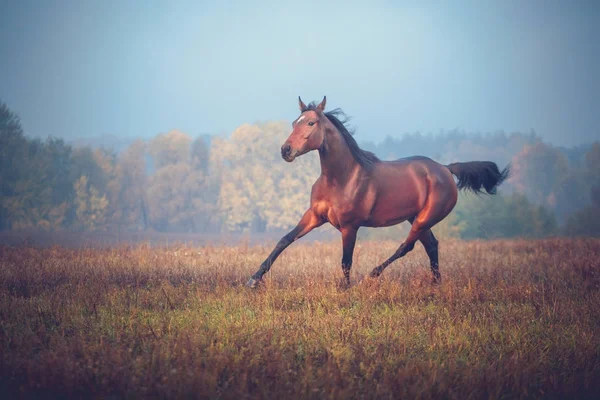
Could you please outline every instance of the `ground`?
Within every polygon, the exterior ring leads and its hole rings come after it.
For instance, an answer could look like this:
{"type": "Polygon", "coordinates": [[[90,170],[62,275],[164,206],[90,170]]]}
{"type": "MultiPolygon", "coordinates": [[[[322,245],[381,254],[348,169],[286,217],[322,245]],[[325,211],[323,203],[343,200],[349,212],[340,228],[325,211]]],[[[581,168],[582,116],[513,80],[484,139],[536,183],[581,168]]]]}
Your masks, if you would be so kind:
{"type": "Polygon", "coordinates": [[[421,246],[391,266],[375,281],[361,280],[370,270],[393,252],[399,243],[360,242],[357,246],[350,290],[341,287],[341,243],[296,243],[281,255],[259,290],[245,289],[244,284],[271,249],[271,244],[258,246],[154,247],[140,245],[102,249],[37,248],[0,246],[0,390],[11,397],[160,398],[452,398],[596,398],[600,393],[600,239],[551,239],[547,240],[440,241],[441,285],[432,285],[427,258],[421,246]]]}

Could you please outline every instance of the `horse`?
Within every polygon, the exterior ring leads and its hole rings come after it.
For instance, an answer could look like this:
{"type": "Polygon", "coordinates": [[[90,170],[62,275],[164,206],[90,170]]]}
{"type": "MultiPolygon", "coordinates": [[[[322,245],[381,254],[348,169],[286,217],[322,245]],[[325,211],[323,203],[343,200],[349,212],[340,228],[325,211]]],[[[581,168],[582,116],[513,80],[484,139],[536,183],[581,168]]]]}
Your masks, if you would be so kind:
{"type": "Polygon", "coordinates": [[[382,161],[375,154],[361,149],[346,126],[347,118],[340,108],[325,113],[326,95],[317,106],[314,101],[307,106],[298,96],[300,115],[292,124],[292,132],[281,148],[281,156],[287,162],[293,162],[295,158],[314,150],[318,150],[322,172],[312,187],[309,207],[296,226],[281,239],[246,285],[253,288],[258,286],[277,258],[289,245],[327,222],[341,232],[343,252],[341,263],[344,285],[349,286],[353,255],[358,229],[362,227],[387,227],[407,221],[412,225],[407,237],[390,257],[370,272],[369,277],[374,278],[380,276],[386,267],[412,250],[417,240],[421,242],[429,258],[434,283],[441,282],[438,260],[438,241],[430,229],[452,212],[457,202],[458,190],[468,190],[478,194],[496,194],[496,188],[510,175],[510,164],[501,171],[493,161],[460,162],[444,165],[424,156],[416,156],[390,161],[382,161]]]}

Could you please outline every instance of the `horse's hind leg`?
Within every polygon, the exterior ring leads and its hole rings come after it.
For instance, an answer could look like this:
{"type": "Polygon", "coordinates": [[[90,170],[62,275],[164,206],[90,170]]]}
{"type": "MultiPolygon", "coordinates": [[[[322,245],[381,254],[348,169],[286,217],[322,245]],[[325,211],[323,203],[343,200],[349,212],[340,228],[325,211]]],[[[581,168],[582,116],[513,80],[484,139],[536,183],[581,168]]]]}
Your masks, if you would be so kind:
{"type": "Polygon", "coordinates": [[[374,268],[370,274],[370,277],[378,277],[383,272],[386,267],[397,259],[402,257],[414,248],[415,243],[423,232],[423,230],[418,228],[417,224],[413,224],[407,238],[400,246],[393,255],[376,268],[374,268]]]}
{"type": "Polygon", "coordinates": [[[446,216],[449,211],[445,203],[441,202],[436,202],[434,198],[429,197],[427,204],[417,216],[408,220],[412,225],[407,238],[390,258],[380,265],[372,270],[369,276],[374,277],[379,276],[387,266],[413,249],[416,241],[420,240],[423,244],[430,259],[432,271],[434,275],[434,280],[439,279],[437,241],[429,229],[446,216]]]}
{"type": "MultiPolygon", "coordinates": [[[[439,271],[438,252],[438,242],[430,228],[423,232],[419,238],[419,240],[423,245],[430,260],[430,264],[434,283],[441,283],[441,276],[439,271]]],[[[415,218],[413,217],[408,220],[410,223],[412,225],[415,218]]]]}
{"type": "Polygon", "coordinates": [[[429,228],[428,230],[424,231],[419,238],[419,240],[423,245],[425,249],[430,260],[430,264],[433,277],[433,282],[437,283],[441,282],[441,276],[439,271],[438,256],[438,242],[433,233],[429,228]]]}

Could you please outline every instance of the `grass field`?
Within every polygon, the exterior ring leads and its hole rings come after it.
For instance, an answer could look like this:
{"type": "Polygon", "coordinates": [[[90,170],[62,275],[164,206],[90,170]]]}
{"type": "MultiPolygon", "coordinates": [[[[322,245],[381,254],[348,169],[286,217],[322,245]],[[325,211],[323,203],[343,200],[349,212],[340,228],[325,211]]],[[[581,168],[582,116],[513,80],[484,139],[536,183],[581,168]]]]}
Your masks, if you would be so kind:
{"type": "Polygon", "coordinates": [[[392,253],[398,243],[361,242],[357,246],[350,290],[340,288],[341,243],[297,244],[285,251],[266,278],[266,284],[255,292],[242,286],[272,248],[265,246],[151,248],[147,246],[78,250],[0,246],[0,393],[8,397],[157,398],[534,398],[593,398],[600,395],[600,240],[553,239],[540,241],[440,242],[440,264],[444,282],[433,287],[426,257],[421,246],[388,268],[379,280],[358,282],[376,265],[392,253]]]}

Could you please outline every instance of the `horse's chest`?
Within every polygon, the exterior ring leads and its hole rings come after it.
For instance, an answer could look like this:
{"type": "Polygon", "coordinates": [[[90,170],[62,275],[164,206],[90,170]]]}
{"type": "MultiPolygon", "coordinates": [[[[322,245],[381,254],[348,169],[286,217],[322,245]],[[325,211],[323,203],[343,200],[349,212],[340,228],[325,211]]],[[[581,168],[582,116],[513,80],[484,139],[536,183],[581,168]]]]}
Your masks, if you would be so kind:
{"type": "Polygon", "coordinates": [[[370,185],[363,185],[351,182],[343,187],[338,187],[327,185],[323,185],[320,189],[313,204],[315,213],[335,227],[339,229],[348,226],[359,226],[368,219],[370,211],[375,201],[375,192],[370,185]]]}
{"type": "Polygon", "coordinates": [[[365,217],[362,204],[356,199],[346,200],[348,199],[337,199],[333,198],[328,202],[326,211],[323,216],[330,224],[339,229],[341,227],[349,225],[356,225],[366,218],[365,217]]]}

